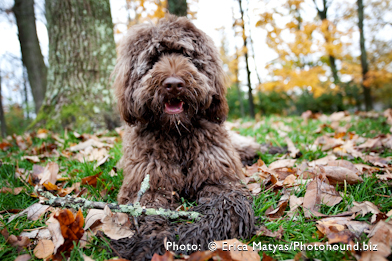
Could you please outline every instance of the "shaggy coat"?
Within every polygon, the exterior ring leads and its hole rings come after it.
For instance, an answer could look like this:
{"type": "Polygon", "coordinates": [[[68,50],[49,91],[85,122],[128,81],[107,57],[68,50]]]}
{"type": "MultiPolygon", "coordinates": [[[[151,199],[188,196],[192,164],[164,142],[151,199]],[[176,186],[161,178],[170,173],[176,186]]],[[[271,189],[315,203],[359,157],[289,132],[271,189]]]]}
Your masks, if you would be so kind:
{"type": "Polygon", "coordinates": [[[249,192],[240,182],[243,177],[241,160],[237,150],[233,146],[228,133],[223,124],[228,112],[225,77],[218,52],[210,38],[196,27],[186,18],[179,18],[170,15],[160,20],[157,25],[143,24],[132,27],[119,47],[119,57],[114,71],[115,79],[115,93],[118,99],[118,105],[122,118],[127,124],[123,138],[123,147],[124,153],[121,163],[124,170],[124,180],[118,196],[118,203],[123,204],[134,203],[141,184],[146,174],[150,175],[150,188],[140,199],[141,206],[174,209],[179,205],[180,197],[197,201],[197,206],[193,210],[203,214],[202,220],[192,224],[173,224],[168,220],[155,216],[144,217],[139,220],[140,225],[139,232],[133,238],[111,242],[113,246],[125,257],[134,260],[150,259],[155,252],[163,254],[165,250],[163,244],[165,238],[174,242],[199,244],[201,249],[206,249],[208,241],[237,237],[250,238],[254,228],[254,214],[251,206],[252,202],[249,192]]]}

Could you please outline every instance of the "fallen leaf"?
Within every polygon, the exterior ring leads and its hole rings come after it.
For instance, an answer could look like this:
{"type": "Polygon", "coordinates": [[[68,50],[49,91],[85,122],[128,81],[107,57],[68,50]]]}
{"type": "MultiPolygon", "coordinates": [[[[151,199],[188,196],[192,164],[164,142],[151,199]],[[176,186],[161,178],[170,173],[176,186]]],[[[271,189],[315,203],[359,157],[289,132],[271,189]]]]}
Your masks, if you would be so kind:
{"type": "Polygon", "coordinates": [[[117,240],[123,238],[128,238],[133,236],[134,232],[134,231],[130,229],[131,225],[128,214],[122,213],[112,213],[108,206],[105,206],[104,211],[105,216],[100,220],[103,224],[102,229],[103,231],[109,238],[117,240]]]}
{"type": "Polygon", "coordinates": [[[59,166],[58,164],[54,162],[49,162],[44,169],[43,173],[39,174],[40,182],[39,184],[43,185],[45,182],[49,182],[53,184],[55,184],[57,180],[57,175],[59,171],[59,166]]]}
{"type": "Polygon", "coordinates": [[[174,261],[174,256],[171,251],[166,251],[164,255],[162,256],[158,255],[160,254],[154,253],[154,254],[151,260],[152,261],[174,261]]]}
{"type": "Polygon", "coordinates": [[[318,159],[308,163],[309,166],[314,167],[317,165],[327,165],[328,163],[328,162],[336,160],[338,158],[334,155],[328,155],[328,156],[318,159]]]}
{"type": "Polygon", "coordinates": [[[288,186],[292,186],[294,183],[296,179],[296,176],[292,174],[288,176],[284,179],[283,184],[283,185],[288,186]]]}
{"type": "Polygon", "coordinates": [[[278,230],[274,232],[273,232],[262,225],[255,233],[259,236],[265,236],[274,238],[279,239],[281,239],[283,235],[284,231],[282,226],[280,226],[278,230]]]}
{"type": "Polygon", "coordinates": [[[12,246],[17,248],[18,253],[19,252],[25,247],[29,246],[30,244],[30,239],[26,237],[20,236],[10,235],[8,238],[7,242],[12,246]]]}
{"type": "Polygon", "coordinates": [[[16,257],[14,261],[27,261],[31,259],[31,256],[28,254],[24,254],[22,255],[21,255],[17,257],[16,257]]]}
{"type": "Polygon", "coordinates": [[[388,167],[389,163],[391,160],[391,158],[390,157],[386,158],[382,158],[378,156],[374,156],[368,155],[364,157],[364,160],[370,163],[371,163],[375,166],[384,167],[388,167]]]}
{"type": "Polygon", "coordinates": [[[68,255],[73,248],[75,243],[76,245],[82,237],[84,233],[83,227],[84,221],[83,215],[80,208],[75,217],[69,209],[63,209],[53,217],[58,220],[60,225],[61,233],[64,239],[64,243],[58,248],[56,253],[54,259],[58,259],[62,257],[61,253],[68,255]]]}
{"type": "Polygon", "coordinates": [[[21,159],[23,160],[25,159],[30,161],[31,162],[35,163],[39,163],[40,161],[39,157],[37,156],[22,156],[21,159]]]}
{"type": "Polygon", "coordinates": [[[0,189],[0,193],[9,193],[15,195],[16,195],[20,194],[23,189],[24,191],[24,187],[16,187],[14,188],[4,187],[0,189]]]}
{"type": "Polygon", "coordinates": [[[277,169],[280,168],[286,168],[293,167],[296,161],[295,159],[284,159],[282,160],[278,160],[274,162],[273,162],[267,167],[271,170],[277,169]]]}
{"type": "Polygon", "coordinates": [[[48,228],[52,236],[52,240],[54,244],[55,248],[54,249],[54,253],[57,253],[57,251],[62,244],[63,246],[64,241],[64,237],[62,235],[61,231],[61,227],[59,221],[52,216],[46,222],[46,223],[48,226],[48,228]]]}
{"type": "Polygon", "coordinates": [[[12,147],[11,143],[10,143],[3,139],[3,140],[0,144],[0,149],[4,151],[5,151],[12,147]]]}
{"type": "Polygon", "coordinates": [[[24,236],[29,238],[31,239],[35,239],[42,240],[46,239],[48,240],[52,238],[52,236],[49,230],[50,229],[45,228],[41,229],[42,228],[39,228],[32,231],[25,231],[20,234],[20,236],[24,236]]]}
{"type": "Polygon", "coordinates": [[[290,157],[295,158],[297,158],[301,156],[302,154],[299,149],[297,149],[292,141],[289,137],[286,137],[285,139],[285,143],[286,141],[288,148],[289,153],[290,151],[290,157]]]}
{"type": "Polygon", "coordinates": [[[261,192],[261,188],[260,183],[251,183],[253,184],[249,184],[247,185],[249,190],[251,191],[253,195],[256,195],[261,192]]]}
{"type": "Polygon", "coordinates": [[[377,216],[377,214],[380,214],[381,212],[372,202],[366,201],[359,203],[354,201],[353,204],[354,206],[348,210],[354,213],[360,213],[362,217],[366,215],[368,213],[372,213],[373,215],[371,221],[373,224],[376,220],[377,216]]]}
{"type": "Polygon", "coordinates": [[[102,175],[103,172],[100,172],[94,175],[83,178],[82,179],[82,184],[85,185],[90,185],[94,187],[96,187],[97,183],[97,180],[100,175],[102,175]]]}
{"type": "Polygon", "coordinates": [[[50,240],[41,240],[36,244],[38,245],[34,248],[33,252],[36,257],[39,258],[43,259],[48,257],[53,254],[54,249],[54,245],[52,241],[50,240]]]}
{"type": "Polygon", "coordinates": [[[78,145],[72,146],[69,148],[71,152],[83,150],[89,147],[90,146],[98,148],[108,147],[112,147],[113,146],[109,144],[105,144],[101,142],[94,139],[90,139],[84,142],[79,143],[78,145]]]}
{"type": "Polygon", "coordinates": [[[364,180],[360,177],[353,171],[347,168],[336,166],[325,166],[322,168],[324,168],[326,175],[331,185],[340,184],[344,183],[345,180],[348,184],[356,184],[364,181],[364,180]]]}

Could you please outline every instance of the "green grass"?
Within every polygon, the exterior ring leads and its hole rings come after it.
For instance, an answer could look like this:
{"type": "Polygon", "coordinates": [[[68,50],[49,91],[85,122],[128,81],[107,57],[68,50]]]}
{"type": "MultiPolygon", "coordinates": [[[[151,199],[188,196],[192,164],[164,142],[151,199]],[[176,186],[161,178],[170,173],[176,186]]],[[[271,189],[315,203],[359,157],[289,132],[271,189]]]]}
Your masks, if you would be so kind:
{"type": "MultiPolygon", "coordinates": [[[[268,143],[274,146],[286,146],[285,138],[280,134],[285,130],[287,135],[301,151],[302,155],[297,164],[305,160],[310,161],[324,157],[328,154],[319,148],[313,151],[307,148],[319,137],[327,133],[335,132],[331,127],[325,127],[321,133],[314,133],[322,123],[317,120],[310,120],[305,125],[300,117],[281,117],[271,116],[262,119],[263,123],[256,129],[252,127],[236,129],[242,134],[256,137],[257,141],[261,143],[268,143]]],[[[263,236],[253,237],[249,243],[274,244],[288,244],[295,242],[309,243],[314,242],[325,242],[326,238],[320,236],[315,225],[316,219],[309,220],[305,218],[301,208],[295,219],[291,219],[286,215],[279,219],[271,221],[264,215],[268,207],[276,207],[281,196],[281,191],[268,190],[257,195],[254,199],[254,208],[257,219],[257,225],[265,225],[269,230],[276,231],[281,226],[284,230],[282,240],[263,236]]],[[[121,144],[117,142],[110,152],[109,160],[94,170],[94,163],[83,163],[64,157],[46,159],[39,165],[44,166],[50,161],[58,162],[61,171],[72,178],[64,183],[64,187],[68,187],[86,177],[102,172],[96,187],[85,185],[89,192],[83,196],[95,201],[115,202],[122,179],[122,170],[117,170],[118,176],[112,177],[108,174],[116,165],[121,157],[121,144]],[[101,191],[106,190],[111,191],[102,200],[101,191]]],[[[18,196],[7,193],[0,193],[0,211],[15,209],[24,209],[39,201],[31,196],[34,187],[25,184],[14,177],[16,165],[31,172],[33,164],[25,160],[21,160],[21,156],[30,154],[29,151],[21,151],[16,146],[5,152],[0,150],[0,157],[4,164],[0,168],[0,187],[26,187],[18,196]]],[[[364,182],[357,185],[337,186],[338,192],[345,192],[342,202],[332,207],[321,205],[320,213],[330,215],[337,214],[346,211],[352,206],[354,201],[371,201],[383,212],[389,211],[392,207],[392,188],[390,182],[381,181],[374,177],[363,177],[364,182]]],[[[350,126],[348,130],[365,137],[374,137],[380,134],[388,134],[390,126],[385,123],[385,119],[381,117],[377,119],[370,119],[356,118],[349,122],[350,126]]],[[[100,238],[94,237],[88,248],[81,249],[76,247],[71,253],[71,260],[82,260],[84,254],[89,256],[95,260],[103,260],[110,259],[111,255],[107,242],[100,238]]],[[[30,229],[45,226],[46,216],[42,219],[37,221],[31,221],[24,217],[18,218],[7,224],[7,220],[13,214],[3,213],[0,219],[0,229],[7,228],[10,234],[18,235],[25,229],[30,229]]],[[[346,251],[313,251],[303,252],[310,259],[330,260],[355,259],[346,251]]],[[[14,260],[18,254],[16,250],[5,242],[4,238],[0,235],[0,260],[14,260]]],[[[298,254],[299,250],[290,250],[265,251],[266,254],[278,260],[292,259],[298,254]]],[[[56,150],[60,151],[79,141],[70,133],[65,137],[64,132],[61,136],[65,141],[64,145],[56,150]]],[[[275,161],[283,155],[262,154],[260,157],[267,165],[275,161]]],[[[50,138],[44,140],[33,138],[33,147],[40,147],[43,143],[50,144],[55,142],[50,138]]],[[[297,187],[294,193],[297,197],[305,196],[306,186],[297,187]]],[[[24,249],[20,254],[27,253],[31,254],[33,260],[37,260],[31,250],[24,249]]],[[[384,157],[392,155],[391,151],[386,150],[379,156],[384,157]]],[[[182,203],[186,207],[194,204],[183,199],[182,203]]],[[[357,218],[362,221],[369,221],[369,216],[357,218]]],[[[361,160],[354,159],[352,163],[365,163],[361,160]]],[[[342,127],[347,123],[341,123],[342,127]]]]}

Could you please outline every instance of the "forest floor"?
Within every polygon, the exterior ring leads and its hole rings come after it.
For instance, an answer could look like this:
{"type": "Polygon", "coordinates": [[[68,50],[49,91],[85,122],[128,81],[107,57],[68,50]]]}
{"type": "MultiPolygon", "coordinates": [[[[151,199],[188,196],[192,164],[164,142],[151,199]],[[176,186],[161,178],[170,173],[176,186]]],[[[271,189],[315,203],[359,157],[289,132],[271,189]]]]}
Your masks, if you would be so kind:
{"type": "MultiPolygon", "coordinates": [[[[328,115],[305,113],[300,117],[286,117],[268,116],[256,121],[235,121],[227,123],[228,128],[247,136],[253,137],[269,151],[260,154],[260,158],[254,165],[244,168],[245,182],[254,196],[254,210],[257,218],[258,234],[245,243],[258,249],[264,260],[310,259],[329,260],[384,260],[391,257],[392,233],[392,109],[382,113],[365,113],[351,114],[340,112],[328,115]],[[272,150],[271,146],[283,148],[272,150]]],[[[80,134],[70,129],[60,134],[41,129],[36,132],[19,136],[15,135],[0,142],[0,245],[0,260],[40,260],[49,257],[59,260],[68,255],[73,260],[109,260],[112,256],[108,238],[129,237],[134,232],[126,228],[129,220],[107,210],[93,210],[83,209],[80,213],[70,207],[68,212],[44,203],[44,194],[37,192],[37,188],[50,192],[59,197],[70,195],[114,204],[122,179],[122,171],[115,166],[121,157],[121,129],[91,134],[80,134]]],[[[256,260],[250,251],[241,251],[241,260],[256,260]]],[[[165,257],[156,257],[156,260],[174,260],[169,251],[165,257]]],[[[199,259],[222,255],[218,250],[199,259]]],[[[188,210],[191,204],[184,199],[182,210],[188,210]]],[[[178,260],[187,260],[188,256],[178,256],[178,260]]],[[[236,250],[230,256],[235,260],[236,250]]],[[[229,258],[221,256],[223,261],[229,258]]]]}

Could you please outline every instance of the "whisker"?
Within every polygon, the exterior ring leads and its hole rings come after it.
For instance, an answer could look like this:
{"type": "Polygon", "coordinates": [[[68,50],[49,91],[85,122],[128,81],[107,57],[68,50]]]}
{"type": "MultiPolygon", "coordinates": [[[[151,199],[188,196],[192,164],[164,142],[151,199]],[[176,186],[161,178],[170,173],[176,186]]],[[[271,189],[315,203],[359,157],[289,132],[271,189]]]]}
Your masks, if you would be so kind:
{"type": "Polygon", "coordinates": [[[190,132],[188,128],[186,128],[184,124],[180,121],[178,122],[189,132],[190,132]]]}

